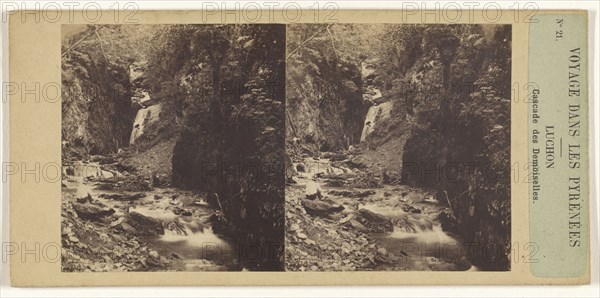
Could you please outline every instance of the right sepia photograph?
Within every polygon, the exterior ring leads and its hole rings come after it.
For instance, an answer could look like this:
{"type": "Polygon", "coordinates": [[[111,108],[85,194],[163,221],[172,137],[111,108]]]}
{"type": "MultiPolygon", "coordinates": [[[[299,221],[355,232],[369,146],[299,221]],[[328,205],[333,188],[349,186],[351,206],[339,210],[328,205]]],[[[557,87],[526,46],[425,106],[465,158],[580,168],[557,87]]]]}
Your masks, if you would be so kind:
{"type": "Polygon", "coordinates": [[[294,271],[510,271],[511,255],[511,60],[512,25],[453,24],[449,25],[403,24],[292,24],[287,26],[286,79],[286,115],[285,270],[294,271]]]}

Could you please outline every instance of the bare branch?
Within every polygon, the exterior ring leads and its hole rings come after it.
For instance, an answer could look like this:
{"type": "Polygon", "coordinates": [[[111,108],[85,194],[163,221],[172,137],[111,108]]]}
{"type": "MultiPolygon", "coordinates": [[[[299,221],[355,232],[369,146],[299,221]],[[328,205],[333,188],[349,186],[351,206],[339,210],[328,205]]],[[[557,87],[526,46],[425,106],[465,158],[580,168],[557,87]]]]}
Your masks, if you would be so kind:
{"type": "Polygon", "coordinates": [[[336,49],[334,41],[334,37],[332,33],[329,29],[330,26],[327,27],[327,32],[328,32],[331,38],[331,44],[333,48],[334,53],[336,57],[336,59],[339,59],[339,57],[337,53],[337,49],[336,49]]]}
{"type": "Polygon", "coordinates": [[[92,35],[93,35],[100,29],[104,27],[104,25],[102,25],[98,27],[92,32],[91,32],[87,35],[78,41],[76,42],[69,48],[64,52],[62,53],[61,58],[63,57],[77,46],[86,39],[92,35]]]}
{"type": "Polygon", "coordinates": [[[96,35],[100,43],[100,47],[104,57],[105,61],[108,62],[107,56],[103,46],[103,41],[98,32],[99,28],[98,30],[95,30],[94,32],[96,35]]]}
{"type": "Polygon", "coordinates": [[[330,29],[328,28],[332,26],[332,24],[329,24],[328,26],[320,30],[307,39],[303,42],[295,49],[289,53],[286,57],[286,61],[301,48],[311,40],[317,36],[319,34],[324,31],[330,29]]]}

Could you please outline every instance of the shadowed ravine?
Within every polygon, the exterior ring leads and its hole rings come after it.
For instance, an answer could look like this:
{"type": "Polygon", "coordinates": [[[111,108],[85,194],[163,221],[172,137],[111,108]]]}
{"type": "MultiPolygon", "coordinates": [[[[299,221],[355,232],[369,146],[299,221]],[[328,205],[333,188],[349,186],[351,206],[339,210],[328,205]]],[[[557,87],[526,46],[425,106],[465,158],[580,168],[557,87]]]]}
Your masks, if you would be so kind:
{"type": "Polygon", "coordinates": [[[62,164],[64,168],[62,211],[62,270],[68,272],[141,271],[188,270],[192,271],[221,270],[281,271],[283,267],[284,162],[285,26],[278,24],[207,24],[140,25],[68,25],[62,40],[62,164]],[[89,174],[76,175],[76,167],[89,166],[89,174]],[[260,183],[249,165],[261,166],[260,183]],[[251,248],[259,250],[258,254],[244,253],[251,248]]]}
{"type": "MultiPolygon", "coordinates": [[[[63,195],[73,200],[68,203],[75,204],[75,210],[83,209],[84,206],[101,206],[105,210],[113,210],[112,218],[105,227],[98,225],[96,229],[105,231],[109,240],[112,234],[119,234],[133,241],[143,243],[148,246],[144,250],[148,255],[148,259],[142,261],[147,270],[200,271],[220,271],[232,269],[236,261],[236,255],[230,240],[213,232],[211,218],[216,212],[200,194],[173,188],[156,187],[148,191],[124,191],[106,190],[118,185],[125,175],[119,172],[102,170],[103,166],[96,163],[77,163],[68,169],[74,169],[65,181],[63,187],[63,195]],[[127,224],[134,212],[161,225],[160,233],[143,232],[150,227],[138,227],[132,224],[127,224]],[[93,205],[88,201],[92,200],[93,205]]],[[[89,239],[79,237],[76,242],[92,244],[89,239]]]]}
{"type": "Polygon", "coordinates": [[[286,262],[289,270],[417,270],[436,271],[477,270],[466,258],[466,250],[460,237],[442,230],[438,217],[442,213],[451,213],[447,205],[435,200],[430,190],[400,185],[386,185],[382,187],[351,187],[364,171],[343,166],[333,166],[329,159],[306,158],[302,163],[295,163],[294,167],[300,170],[294,184],[288,185],[286,193],[287,206],[294,212],[288,212],[287,225],[286,262]],[[304,187],[316,176],[325,196],[321,200],[325,204],[314,207],[304,197],[304,187]],[[318,237],[321,230],[340,237],[318,237]],[[318,209],[323,213],[303,214],[307,210],[318,209]],[[339,206],[339,212],[329,211],[339,206]],[[304,256],[301,260],[294,255],[304,256]],[[310,217],[303,221],[300,217],[310,217]]]}

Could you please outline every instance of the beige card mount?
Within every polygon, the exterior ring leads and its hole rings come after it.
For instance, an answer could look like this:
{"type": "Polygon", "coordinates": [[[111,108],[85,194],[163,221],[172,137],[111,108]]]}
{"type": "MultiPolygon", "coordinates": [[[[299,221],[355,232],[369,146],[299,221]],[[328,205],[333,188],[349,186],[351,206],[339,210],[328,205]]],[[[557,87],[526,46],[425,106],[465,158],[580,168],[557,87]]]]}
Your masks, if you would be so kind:
{"type": "Polygon", "coordinates": [[[590,281],[588,117],[588,25],[586,11],[499,11],[493,16],[487,11],[458,12],[453,20],[432,11],[423,19],[423,11],[378,10],[348,11],[300,11],[297,15],[275,10],[246,12],[224,20],[214,11],[133,11],[126,16],[101,11],[93,21],[82,11],[50,21],[40,12],[15,12],[9,17],[9,160],[5,169],[10,187],[10,240],[2,250],[10,260],[12,286],[259,285],[562,284],[584,284],[590,281]]]}

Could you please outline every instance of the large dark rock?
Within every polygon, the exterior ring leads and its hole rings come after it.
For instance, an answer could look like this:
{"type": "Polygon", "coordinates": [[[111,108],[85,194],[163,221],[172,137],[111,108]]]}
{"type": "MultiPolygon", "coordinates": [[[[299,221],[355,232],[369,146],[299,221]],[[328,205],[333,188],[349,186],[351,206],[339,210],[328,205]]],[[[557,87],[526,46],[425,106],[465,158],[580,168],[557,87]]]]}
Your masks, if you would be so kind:
{"type": "MultiPolygon", "coordinates": [[[[63,156],[86,156],[116,152],[118,148],[129,142],[134,113],[130,103],[130,87],[127,59],[116,59],[107,64],[103,51],[99,51],[97,46],[83,43],[78,46],[78,51],[73,51],[64,57],[62,64],[62,86],[61,90],[62,118],[62,138],[64,142],[62,149],[63,156]],[[85,53],[83,59],[74,52],[85,53]],[[84,98],[93,99],[93,104],[87,100],[81,100],[84,98]]],[[[93,32],[94,28],[91,27],[73,36],[74,40],[79,40],[93,32]]],[[[97,156],[95,160],[106,159],[97,156]]]]}
{"type": "Polygon", "coordinates": [[[117,226],[133,235],[138,236],[153,236],[164,235],[164,228],[161,221],[148,217],[136,212],[131,212],[125,220],[117,226]]]}
{"type": "Polygon", "coordinates": [[[332,190],[328,192],[330,195],[341,196],[351,198],[362,198],[376,194],[376,192],[372,190],[357,191],[353,191],[339,190],[341,191],[336,190],[332,190]]]}
{"type": "MultiPolygon", "coordinates": [[[[286,126],[285,107],[287,88],[273,88],[273,82],[286,83],[285,42],[286,25],[242,25],[234,33],[215,27],[205,27],[213,39],[219,41],[218,50],[223,56],[232,58],[213,62],[210,67],[214,69],[227,68],[230,74],[251,70],[239,80],[227,75],[216,77],[205,71],[197,71],[189,74],[194,78],[185,86],[179,83],[187,75],[180,72],[181,68],[196,68],[197,63],[184,57],[205,55],[200,47],[184,47],[175,51],[174,62],[166,66],[168,72],[176,75],[158,83],[170,86],[164,90],[164,96],[174,93],[186,97],[185,101],[195,108],[181,110],[181,116],[172,111],[172,119],[178,118],[186,124],[180,128],[176,124],[178,137],[172,154],[172,182],[174,186],[180,186],[219,195],[212,200],[223,214],[222,220],[227,226],[221,230],[242,247],[251,247],[260,251],[256,254],[241,254],[236,265],[254,271],[278,271],[283,269],[285,202],[284,193],[286,180],[285,161],[285,132],[286,126]],[[252,46],[240,47],[240,42],[247,43],[250,36],[255,40],[252,46]],[[235,64],[235,56],[236,57],[253,57],[235,64]],[[212,90],[211,95],[203,94],[202,90],[212,90]]],[[[184,38],[196,39],[197,34],[192,30],[182,28],[171,36],[173,43],[184,38]]]]}
{"type": "Polygon", "coordinates": [[[81,203],[82,204],[87,203],[91,203],[93,202],[93,198],[88,194],[87,196],[78,198],[76,199],[77,203],[81,203]]]}
{"type": "Polygon", "coordinates": [[[366,163],[363,157],[359,156],[356,156],[349,159],[346,161],[346,165],[351,168],[363,169],[368,167],[367,166],[366,163]]]}
{"type": "Polygon", "coordinates": [[[344,207],[333,202],[329,200],[302,200],[302,204],[309,215],[323,217],[327,217],[332,214],[342,211],[344,207]]]}
{"type": "Polygon", "coordinates": [[[412,206],[408,204],[404,204],[402,207],[402,209],[404,212],[411,213],[416,213],[418,214],[422,212],[423,211],[419,209],[412,206]]]}
{"type": "Polygon", "coordinates": [[[100,164],[111,164],[116,162],[116,159],[112,156],[97,155],[93,155],[90,157],[90,161],[93,162],[97,162],[100,164]]]}
{"type": "Polygon", "coordinates": [[[341,152],[325,152],[320,156],[323,158],[328,159],[332,162],[341,161],[345,160],[348,158],[347,155],[341,152]]]}
{"type": "Polygon", "coordinates": [[[88,203],[73,203],[73,207],[76,213],[80,218],[88,220],[95,220],[103,218],[111,215],[115,213],[115,210],[110,208],[105,207],[101,207],[88,203]]]}
{"type": "Polygon", "coordinates": [[[391,220],[384,216],[366,209],[360,209],[356,214],[356,220],[364,226],[365,226],[368,231],[374,233],[392,232],[394,228],[393,229],[393,224],[391,220]]]}
{"type": "Polygon", "coordinates": [[[174,207],[172,210],[172,211],[175,215],[190,216],[192,215],[192,212],[179,207],[174,207]]]}
{"type": "Polygon", "coordinates": [[[437,218],[440,223],[443,230],[446,231],[457,234],[459,234],[458,223],[456,219],[452,214],[445,212],[441,212],[438,216],[437,218]]]}
{"type": "Polygon", "coordinates": [[[136,193],[134,194],[103,194],[99,195],[99,197],[113,200],[124,201],[131,201],[146,197],[144,193],[136,193]]]}
{"type": "MultiPolygon", "coordinates": [[[[286,83],[286,95],[288,104],[286,110],[289,125],[286,125],[286,134],[289,139],[298,138],[300,143],[308,148],[309,154],[313,155],[317,151],[331,151],[346,150],[349,144],[353,144],[359,141],[366,113],[368,108],[362,98],[363,84],[359,67],[353,63],[331,57],[325,57],[323,53],[318,53],[300,62],[289,65],[286,83]]],[[[326,158],[340,159],[334,152],[325,153],[326,158]]]]}

